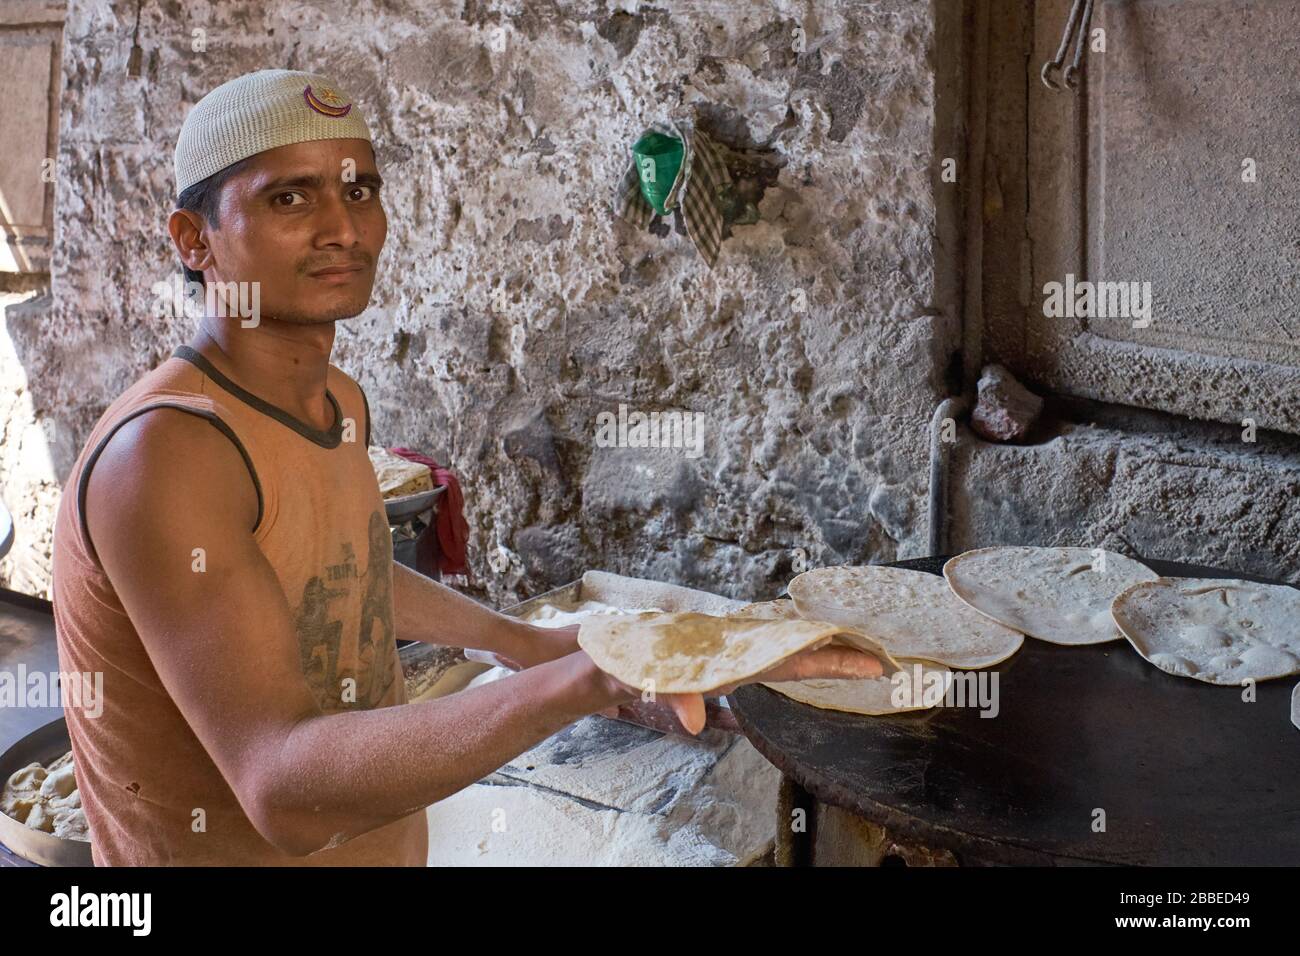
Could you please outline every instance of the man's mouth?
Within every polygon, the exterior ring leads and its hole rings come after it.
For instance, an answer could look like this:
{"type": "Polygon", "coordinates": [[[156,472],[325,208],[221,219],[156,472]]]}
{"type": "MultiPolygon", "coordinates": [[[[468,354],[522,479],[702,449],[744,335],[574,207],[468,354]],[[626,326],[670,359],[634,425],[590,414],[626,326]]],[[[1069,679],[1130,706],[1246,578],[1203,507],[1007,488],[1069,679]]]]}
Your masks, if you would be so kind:
{"type": "Polygon", "coordinates": [[[321,278],[342,276],[346,276],[363,271],[364,266],[360,264],[353,264],[349,265],[341,265],[331,266],[308,273],[311,277],[321,278]]]}
{"type": "Polygon", "coordinates": [[[366,267],[363,263],[348,263],[328,266],[308,273],[309,277],[329,285],[344,285],[355,281],[364,274],[366,267]]]}

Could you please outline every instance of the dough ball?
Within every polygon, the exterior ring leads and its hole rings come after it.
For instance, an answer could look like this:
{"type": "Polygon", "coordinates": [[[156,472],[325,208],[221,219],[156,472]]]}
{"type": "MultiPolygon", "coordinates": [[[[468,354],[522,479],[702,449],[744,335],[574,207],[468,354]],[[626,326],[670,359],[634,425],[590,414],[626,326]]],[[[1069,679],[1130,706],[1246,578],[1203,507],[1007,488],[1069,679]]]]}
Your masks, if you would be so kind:
{"type": "Polygon", "coordinates": [[[73,765],[70,764],[48,772],[40,787],[40,793],[43,797],[50,798],[56,797],[60,798],[67,797],[76,787],[73,765]]]}
{"type": "Polygon", "coordinates": [[[89,841],[88,826],[83,810],[79,809],[67,809],[56,811],[53,817],[53,831],[54,835],[63,839],[73,839],[89,841]]]}
{"type": "Polygon", "coordinates": [[[27,827],[49,833],[53,833],[54,819],[51,813],[41,804],[37,803],[32,808],[25,822],[27,827]]]}
{"type": "Polygon", "coordinates": [[[37,793],[47,774],[45,769],[40,763],[32,763],[12,774],[6,783],[5,791],[37,793]]]}
{"type": "Polygon", "coordinates": [[[34,797],[26,798],[15,796],[9,796],[0,805],[0,811],[21,823],[25,823],[33,807],[38,806],[38,799],[34,797]]]}

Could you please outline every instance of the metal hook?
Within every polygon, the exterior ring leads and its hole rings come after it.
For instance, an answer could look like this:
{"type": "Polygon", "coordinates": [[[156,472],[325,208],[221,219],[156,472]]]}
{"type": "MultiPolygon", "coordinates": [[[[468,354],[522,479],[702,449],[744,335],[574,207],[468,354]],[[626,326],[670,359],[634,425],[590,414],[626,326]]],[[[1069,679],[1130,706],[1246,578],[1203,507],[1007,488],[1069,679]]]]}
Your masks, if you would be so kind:
{"type": "Polygon", "coordinates": [[[1082,59],[1093,7],[1093,0],[1074,0],[1065,27],[1055,58],[1044,63],[1040,73],[1040,78],[1045,86],[1054,92],[1060,92],[1066,89],[1077,92],[1081,85],[1082,59]],[[1064,67],[1065,57],[1073,40],[1074,48],[1072,63],[1068,67],[1064,67]],[[1060,71],[1064,85],[1053,80],[1051,74],[1053,70],[1060,71]]]}
{"type": "Polygon", "coordinates": [[[1060,91],[1061,87],[1054,82],[1050,77],[1050,73],[1053,68],[1059,68],[1061,64],[1051,61],[1044,63],[1040,73],[1040,77],[1044,85],[1051,90],[1056,91],[1060,91]]]}

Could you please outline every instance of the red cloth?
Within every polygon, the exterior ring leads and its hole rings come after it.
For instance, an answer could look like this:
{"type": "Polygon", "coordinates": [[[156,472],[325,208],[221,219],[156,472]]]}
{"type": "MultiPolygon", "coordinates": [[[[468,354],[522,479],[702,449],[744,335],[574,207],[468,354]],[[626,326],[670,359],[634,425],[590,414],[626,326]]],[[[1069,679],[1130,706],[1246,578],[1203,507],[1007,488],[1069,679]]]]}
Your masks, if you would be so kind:
{"type": "Polygon", "coordinates": [[[438,562],[441,574],[467,574],[467,556],[468,524],[463,515],[464,499],[457,477],[448,469],[438,464],[434,459],[401,446],[387,449],[392,453],[409,461],[425,465],[430,468],[435,486],[442,486],[446,488],[436,509],[435,526],[440,552],[438,562]]]}

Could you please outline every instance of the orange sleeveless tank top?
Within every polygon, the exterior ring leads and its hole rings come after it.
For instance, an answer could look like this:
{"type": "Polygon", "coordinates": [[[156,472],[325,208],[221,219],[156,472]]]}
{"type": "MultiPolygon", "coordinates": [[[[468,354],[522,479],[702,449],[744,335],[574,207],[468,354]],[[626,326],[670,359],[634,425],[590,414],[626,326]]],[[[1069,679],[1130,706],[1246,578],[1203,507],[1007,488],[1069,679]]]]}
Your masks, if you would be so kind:
{"type": "Polygon", "coordinates": [[[86,533],[84,513],[87,478],[108,440],[124,422],[158,408],[176,408],[208,420],[234,443],[244,459],[259,499],[254,539],[274,569],[294,617],[302,670],[323,711],[380,708],[408,702],[396,645],[392,596],[392,543],[381,495],[367,452],[370,428],[368,403],[358,384],[332,364],[327,371],[327,397],[336,415],[332,428],[318,431],[237,385],[197,352],[184,345],[115,400],[94,427],[66,483],[56,518],[53,553],[53,603],[61,671],[104,674],[99,717],[66,706],[77,780],[97,865],[425,865],[428,827],[423,811],[306,857],[292,857],[276,849],[256,831],[217,768],[165,690],[86,533]],[[342,703],[339,691],[345,678],[355,679],[355,703],[342,703]],[[204,832],[195,832],[193,809],[205,809],[204,832]]]}

